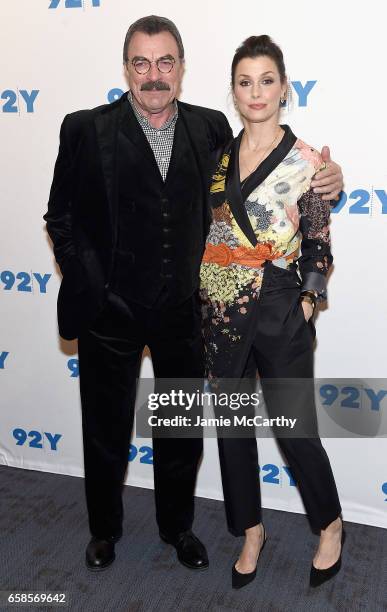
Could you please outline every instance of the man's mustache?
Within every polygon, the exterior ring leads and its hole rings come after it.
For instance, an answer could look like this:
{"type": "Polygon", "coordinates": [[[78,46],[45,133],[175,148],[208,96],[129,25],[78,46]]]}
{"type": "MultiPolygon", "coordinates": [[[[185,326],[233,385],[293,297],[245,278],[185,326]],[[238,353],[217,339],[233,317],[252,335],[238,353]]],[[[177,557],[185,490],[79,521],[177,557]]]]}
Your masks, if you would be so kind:
{"type": "Polygon", "coordinates": [[[169,91],[170,87],[168,83],[166,83],[161,80],[157,80],[155,81],[148,81],[142,84],[141,87],[141,91],[150,91],[154,90],[159,91],[169,91]]]}

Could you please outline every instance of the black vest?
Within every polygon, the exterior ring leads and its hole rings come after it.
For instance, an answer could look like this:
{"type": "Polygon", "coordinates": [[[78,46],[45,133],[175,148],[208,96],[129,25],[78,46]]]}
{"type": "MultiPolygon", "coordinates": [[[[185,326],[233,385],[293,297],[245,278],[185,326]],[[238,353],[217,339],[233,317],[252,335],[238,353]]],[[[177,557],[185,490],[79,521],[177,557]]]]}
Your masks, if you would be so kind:
{"type": "Polygon", "coordinates": [[[163,181],[152,151],[147,141],[149,155],[145,156],[135,150],[124,129],[119,129],[117,159],[118,228],[111,289],[127,299],[148,307],[156,304],[162,292],[165,304],[179,304],[193,294],[199,283],[199,269],[204,247],[203,210],[203,192],[200,174],[184,122],[179,116],[175,129],[173,149],[166,181],[163,181]]]}

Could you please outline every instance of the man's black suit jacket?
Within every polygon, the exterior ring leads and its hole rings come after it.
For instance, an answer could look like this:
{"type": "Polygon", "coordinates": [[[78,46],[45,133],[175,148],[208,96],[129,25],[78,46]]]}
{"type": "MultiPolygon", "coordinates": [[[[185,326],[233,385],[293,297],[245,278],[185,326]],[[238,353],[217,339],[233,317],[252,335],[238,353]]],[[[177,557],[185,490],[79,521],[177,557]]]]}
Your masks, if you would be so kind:
{"type": "MultiPolygon", "coordinates": [[[[60,335],[66,339],[74,339],[96,317],[103,304],[103,297],[111,276],[117,232],[117,197],[115,181],[116,176],[118,127],[123,105],[128,105],[126,92],[118,101],[89,110],[77,111],[66,116],[61,126],[59,150],[46,214],[47,230],[53,242],[55,257],[63,276],[58,298],[58,321],[60,335]]],[[[224,115],[218,111],[178,102],[179,120],[183,121],[188,132],[196,160],[200,169],[205,233],[208,229],[210,217],[208,198],[209,180],[218,152],[232,136],[231,129],[224,115]]],[[[130,107],[128,130],[131,144],[141,156],[149,146],[130,107]]],[[[135,181],[136,175],[128,179],[135,181]]]]}

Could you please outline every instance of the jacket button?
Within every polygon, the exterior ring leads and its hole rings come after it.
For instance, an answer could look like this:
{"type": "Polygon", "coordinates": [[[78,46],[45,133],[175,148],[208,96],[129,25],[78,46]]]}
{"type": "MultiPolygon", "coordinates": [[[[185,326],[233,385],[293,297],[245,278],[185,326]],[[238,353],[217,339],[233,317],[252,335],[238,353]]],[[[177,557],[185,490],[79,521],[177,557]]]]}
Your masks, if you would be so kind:
{"type": "Polygon", "coordinates": [[[169,202],[168,198],[164,197],[162,199],[161,197],[161,201],[164,205],[165,204],[169,202]]]}
{"type": "Polygon", "coordinates": [[[166,227],[163,227],[163,232],[166,233],[170,232],[170,228],[166,227]]]}
{"type": "Polygon", "coordinates": [[[166,258],[165,258],[162,260],[164,264],[170,263],[171,261],[170,259],[166,258]]]}
{"type": "Polygon", "coordinates": [[[162,215],[164,218],[168,218],[170,215],[169,213],[165,212],[163,212],[162,215]]]}
{"type": "Polygon", "coordinates": [[[163,243],[163,248],[166,249],[170,248],[172,246],[169,244],[165,243],[164,245],[163,243]]]}

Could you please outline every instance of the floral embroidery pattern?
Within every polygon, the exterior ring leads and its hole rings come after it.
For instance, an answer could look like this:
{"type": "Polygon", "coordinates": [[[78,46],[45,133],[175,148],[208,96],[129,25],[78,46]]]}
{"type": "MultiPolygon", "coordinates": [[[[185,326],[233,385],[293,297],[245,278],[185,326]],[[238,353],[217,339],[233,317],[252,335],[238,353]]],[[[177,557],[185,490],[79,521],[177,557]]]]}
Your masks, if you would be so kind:
{"type": "Polygon", "coordinates": [[[222,191],[224,191],[225,187],[225,179],[230,157],[228,153],[224,153],[218,165],[217,171],[215,173],[212,178],[212,183],[210,189],[210,193],[216,193],[222,191]]]}
{"type": "Polygon", "coordinates": [[[256,271],[233,264],[228,267],[216,266],[209,263],[203,263],[201,271],[202,287],[206,287],[206,292],[207,298],[214,302],[231,303],[237,299],[243,289],[250,284],[256,282],[259,277],[256,271]]]}
{"type": "Polygon", "coordinates": [[[258,231],[264,231],[268,229],[270,225],[272,217],[273,210],[267,210],[265,205],[261,204],[257,201],[255,202],[248,199],[245,204],[245,205],[250,217],[255,217],[256,221],[255,230],[258,231]]]}

